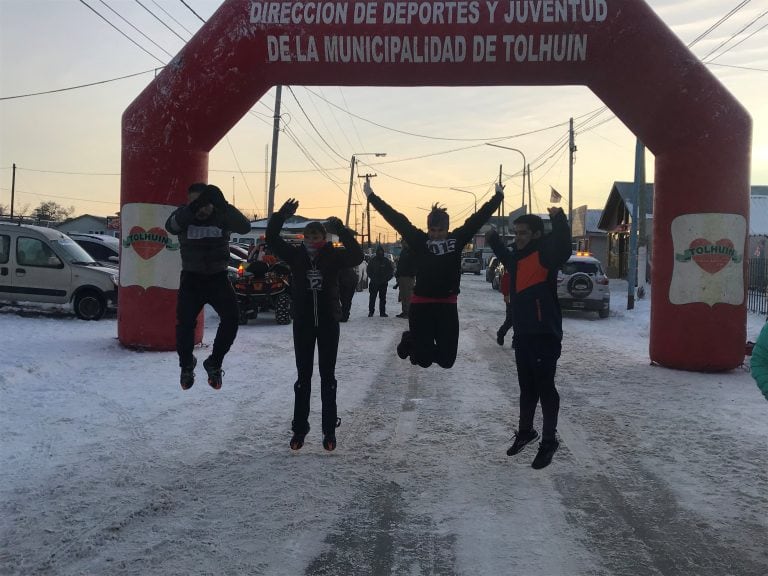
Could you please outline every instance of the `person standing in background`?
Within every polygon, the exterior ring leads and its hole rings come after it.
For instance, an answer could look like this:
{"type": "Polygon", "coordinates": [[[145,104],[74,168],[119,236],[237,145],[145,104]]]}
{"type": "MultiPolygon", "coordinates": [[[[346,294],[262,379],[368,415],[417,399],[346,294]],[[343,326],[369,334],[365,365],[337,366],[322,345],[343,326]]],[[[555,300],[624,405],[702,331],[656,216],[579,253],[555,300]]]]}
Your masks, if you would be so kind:
{"type": "Polygon", "coordinates": [[[385,257],[383,247],[379,246],[376,249],[375,255],[368,264],[367,271],[369,282],[369,318],[374,315],[376,299],[378,295],[379,303],[379,312],[381,317],[387,317],[386,308],[386,300],[388,283],[392,278],[394,274],[394,269],[391,261],[385,257]]]}
{"type": "Polygon", "coordinates": [[[416,261],[414,255],[408,246],[407,242],[403,239],[401,243],[402,247],[395,274],[397,285],[399,289],[399,297],[401,304],[402,312],[396,316],[399,318],[408,318],[410,303],[416,276],[416,261]]]}

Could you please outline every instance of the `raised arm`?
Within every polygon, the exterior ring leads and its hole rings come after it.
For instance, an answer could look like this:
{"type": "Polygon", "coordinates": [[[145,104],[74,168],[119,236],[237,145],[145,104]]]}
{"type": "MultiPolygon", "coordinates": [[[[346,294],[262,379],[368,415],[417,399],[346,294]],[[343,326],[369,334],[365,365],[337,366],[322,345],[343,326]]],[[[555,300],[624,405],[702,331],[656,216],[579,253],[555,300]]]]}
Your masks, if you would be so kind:
{"type": "Polygon", "coordinates": [[[172,234],[177,235],[186,230],[190,223],[193,221],[195,213],[191,210],[189,205],[182,205],[172,212],[165,224],[165,229],[172,234]]]}
{"type": "Polygon", "coordinates": [[[498,208],[500,206],[504,196],[503,192],[504,186],[497,183],[494,196],[484,204],[481,207],[476,213],[469,217],[461,227],[455,229],[453,233],[457,240],[457,244],[459,243],[463,246],[469,242],[480,228],[485,224],[498,208]]]}
{"type": "Polygon", "coordinates": [[[550,207],[549,210],[550,217],[552,224],[552,232],[545,237],[542,243],[541,258],[542,264],[548,268],[558,268],[567,262],[572,253],[571,234],[571,230],[564,212],[561,208],[550,207]]]}
{"type": "Polygon", "coordinates": [[[340,219],[336,217],[327,218],[327,222],[336,232],[340,241],[344,246],[346,250],[340,251],[340,257],[341,267],[347,268],[355,266],[364,260],[364,255],[360,245],[355,238],[350,229],[346,227],[340,219]]]}
{"type": "Polygon", "coordinates": [[[424,233],[413,225],[405,216],[394,209],[382,199],[375,194],[372,189],[367,179],[364,186],[364,191],[369,201],[389,224],[404,238],[409,245],[414,246],[418,245],[423,239],[424,233]]]}
{"type": "Polygon", "coordinates": [[[286,201],[280,209],[271,216],[267,226],[265,237],[268,246],[278,257],[287,262],[291,261],[294,254],[297,249],[291,246],[279,235],[286,219],[295,214],[299,204],[298,201],[291,198],[286,201]]]}

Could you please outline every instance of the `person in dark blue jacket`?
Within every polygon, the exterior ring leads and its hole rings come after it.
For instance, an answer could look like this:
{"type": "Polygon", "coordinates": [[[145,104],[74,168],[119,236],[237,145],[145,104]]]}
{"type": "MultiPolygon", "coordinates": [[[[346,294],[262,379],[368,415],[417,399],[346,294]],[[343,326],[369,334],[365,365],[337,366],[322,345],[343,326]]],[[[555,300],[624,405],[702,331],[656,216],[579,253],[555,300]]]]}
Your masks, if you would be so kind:
{"type": "Polygon", "coordinates": [[[524,446],[538,438],[538,433],[533,427],[536,405],[541,402],[543,421],[542,439],[532,467],[538,469],[548,466],[560,444],[556,435],[560,398],[555,386],[557,361],[561,354],[562,316],[557,294],[557,272],[572,254],[570,227],[562,208],[549,208],[552,232],[545,235],[543,220],[538,215],[526,214],[514,220],[515,250],[509,250],[494,229],[485,234],[487,241],[510,275],[510,301],[512,305],[513,340],[520,392],[520,405],[519,424],[513,444],[507,451],[507,456],[517,454],[524,446]]]}
{"type": "Polygon", "coordinates": [[[343,269],[357,266],[363,259],[363,253],[352,232],[337,217],[327,218],[328,225],[336,232],[344,248],[336,248],[328,241],[325,227],[319,222],[309,222],[304,229],[304,240],[301,246],[290,246],[280,235],[284,222],[296,212],[299,202],[290,198],[269,220],[266,232],[266,241],[271,250],[291,268],[292,277],[291,288],[292,294],[294,350],[298,376],[294,386],[295,397],[290,446],[294,451],[300,449],[310,428],[309,422],[310,398],[315,345],[317,346],[321,388],[323,447],[330,452],[336,449],[335,429],[340,423],[337,414],[336,396],[337,384],[335,371],[342,315],[339,291],[339,274],[343,269]]]}
{"type": "Polygon", "coordinates": [[[409,310],[409,330],[404,332],[400,343],[397,347],[398,356],[403,359],[410,357],[411,364],[428,367],[435,363],[444,368],[452,368],[457,355],[459,335],[459,322],[457,305],[461,275],[461,257],[463,248],[500,205],[503,198],[503,187],[498,185],[494,196],[459,227],[449,232],[449,215],[445,209],[435,205],[427,218],[427,232],[418,229],[402,214],[395,210],[373,192],[370,182],[366,180],[364,190],[372,206],[399,232],[412,250],[416,265],[416,278],[409,310]]]}

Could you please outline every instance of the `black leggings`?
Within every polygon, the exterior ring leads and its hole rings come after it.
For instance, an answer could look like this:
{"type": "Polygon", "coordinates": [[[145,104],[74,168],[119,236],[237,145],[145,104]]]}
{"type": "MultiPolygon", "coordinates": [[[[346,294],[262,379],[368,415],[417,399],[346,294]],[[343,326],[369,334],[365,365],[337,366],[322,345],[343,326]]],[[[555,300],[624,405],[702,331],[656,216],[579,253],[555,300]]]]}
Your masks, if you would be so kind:
{"type": "Polygon", "coordinates": [[[542,410],[543,422],[542,440],[550,440],[555,438],[559,412],[560,398],[555,386],[555,377],[557,362],[561,352],[561,343],[559,338],[553,335],[537,334],[515,334],[515,353],[520,391],[520,403],[519,430],[523,431],[532,429],[537,404],[540,400],[542,410]]]}
{"type": "Polygon", "coordinates": [[[455,362],[457,354],[459,335],[459,324],[457,308],[457,304],[437,303],[411,303],[409,311],[409,326],[412,340],[411,355],[411,362],[423,367],[429,367],[433,362],[444,368],[451,368],[455,362]]]}
{"type": "Polygon", "coordinates": [[[324,434],[334,434],[337,416],[336,394],[337,382],[335,376],[335,370],[340,332],[338,321],[320,316],[318,326],[314,326],[314,316],[308,318],[295,320],[293,326],[294,349],[298,376],[294,385],[295,399],[292,429],[295,433],[306,434],[309,430],[309,420],[311,388],[315,345],[317,345],[319,370],[321,383],[322,429],[324,434]]]}
{"type": "Polygon", "coordinates": [[[235,293],[226,271],[209,275],[182,271],[177,298],[176,348],[178,353],[180,366],[191,366],[193,357],[194,335],[197,319],[205,304],[211,305],[221,319],[214,340],[211,358],[216,365],[220,365],[235,339],[238,331],[238,306],[235,293]]]}

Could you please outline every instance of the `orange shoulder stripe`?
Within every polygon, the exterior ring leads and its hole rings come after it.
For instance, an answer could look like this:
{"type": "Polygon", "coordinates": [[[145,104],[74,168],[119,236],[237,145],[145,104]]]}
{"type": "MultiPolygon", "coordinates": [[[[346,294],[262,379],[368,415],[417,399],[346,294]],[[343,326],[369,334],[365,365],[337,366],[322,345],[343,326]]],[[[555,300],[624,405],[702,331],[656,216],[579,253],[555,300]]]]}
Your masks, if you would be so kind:
{"type": "Polygon", "coordinates": [[[538,251],[537,251],[517,262],[515,289],[517,294],[528,288],[535,285],[546,281],[548,274],[548,270],[540,264],[538,251]]]}

